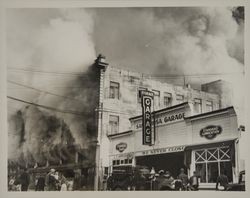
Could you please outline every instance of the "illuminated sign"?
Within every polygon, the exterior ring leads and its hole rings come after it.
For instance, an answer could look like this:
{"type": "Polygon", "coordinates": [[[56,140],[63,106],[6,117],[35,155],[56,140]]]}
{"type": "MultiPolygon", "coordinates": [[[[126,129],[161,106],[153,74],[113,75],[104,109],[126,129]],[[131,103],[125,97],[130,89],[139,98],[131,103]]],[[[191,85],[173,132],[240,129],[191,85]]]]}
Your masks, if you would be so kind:
{"type": "Polygon", "coordinates": [[[154,125],[152,125],[153,121],[152,123],[153,116],[152,118],[151,110],[153,106],[153,96],[154,96],[153,92],[145,91],[141,91],[140,94],[141,94],[142,104],[142,131],[143,145],[153,145],[154,143],[154,125]]]}
{"type": "Polygon", "coordinates": [[[116,145],[116,150],[120,151],[118,152],[122,152],[127,148],[127,144],[123,142],[120,143],[116,145]]]}
{"type": "Polygon", "coordinates": [[[212,139],[216,137],[217,135],[221,134],[222,130],[222,128],[223,127],[214,125],[210,125],[200,130],[200,136],[203,137],[207,138],[208,139],[212,139]]]}

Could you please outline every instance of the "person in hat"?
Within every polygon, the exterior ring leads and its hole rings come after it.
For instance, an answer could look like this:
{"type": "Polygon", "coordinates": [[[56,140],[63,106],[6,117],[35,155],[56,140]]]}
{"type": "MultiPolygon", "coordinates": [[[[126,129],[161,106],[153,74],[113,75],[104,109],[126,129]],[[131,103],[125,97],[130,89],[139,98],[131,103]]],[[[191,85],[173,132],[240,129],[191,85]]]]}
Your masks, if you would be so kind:
{"type": "Polygon", "coordinates": [[[180,173],[177,177],[177,179],[181,180],[181,190],[187,190],[188,181],[188,177],[185,173],[184,168],[181,168],[180,171],[180,173]]]}
{"type": "Polygon", "coordinates": [[[44,191],[45,185],[45,178],[40,172],[37,177],[37,183],[36,181],[35,191],[44,191]]]}
{"type": "Polygon", "coordinates": [[[164,180],[162,186],[162,190],[174,190],[174,179],[171,175],[170,171],[166,171],[164,175],[164,180]]]}
{"type": "Polygon", "coordinates": [[[19,179],[21,186],[21,191],[27,191],[28,189],[28,188],[30,181],[30,177],[27,171],[27,168],[23,168],[22,172],[19,178],[19,179]]]}
{"type": "Polygon", "coordinates": [[[163,183],[165,179],[164,176],[164,170],[159,170],[158,172],[159,176],[157,177],[155,182],[158,190],[162,190],[163,183]]]}
{"type": "Polygon", "coordinates": [[[221,173],[217,178],[216,186],[216,190],[224,190],[227,188],[229,181],[228,183],[228,178],[226,174],[226,171],[222,171],[221,173]]]}
{"type": "Polygon", "coordinates": [[[56,179],[56,175],[55,171],[56,173],[55,169],[51,168],[53,169],[50,169],[50,171],[46,176],[45,182],[46,184],[46,189],[49,191],[55,191],[57,190],[57,186],[58,180],[56,179]]]}
{"type": "Polygon", "coordinates": [[[193,176],[190,177],[190,182],[189,180],[190,185],[190,189],[196,191],[198,191],[199,187],[199,183],[198,174],[195,170],[193,173],[193,176]]]}

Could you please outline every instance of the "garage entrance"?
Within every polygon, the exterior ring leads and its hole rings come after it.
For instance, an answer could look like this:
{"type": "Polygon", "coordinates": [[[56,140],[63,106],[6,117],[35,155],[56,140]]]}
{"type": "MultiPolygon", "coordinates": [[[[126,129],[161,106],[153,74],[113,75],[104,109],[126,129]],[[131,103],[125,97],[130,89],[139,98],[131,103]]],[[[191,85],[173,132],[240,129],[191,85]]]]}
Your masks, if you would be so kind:
{"type": "Polygon", "coordinates": [[[151,169],[153,166],[156,172],[160,171],[158,170],[170,171],[173,177],[176,178],[179,174],[181,168],[184,168],[186,172],[186,168],[184,164],[184,152],[177,152],[175,153],[170,153],[164,154],[152,155],[136,157],[136,165],[139,165],[146,166],[151,169]]]}

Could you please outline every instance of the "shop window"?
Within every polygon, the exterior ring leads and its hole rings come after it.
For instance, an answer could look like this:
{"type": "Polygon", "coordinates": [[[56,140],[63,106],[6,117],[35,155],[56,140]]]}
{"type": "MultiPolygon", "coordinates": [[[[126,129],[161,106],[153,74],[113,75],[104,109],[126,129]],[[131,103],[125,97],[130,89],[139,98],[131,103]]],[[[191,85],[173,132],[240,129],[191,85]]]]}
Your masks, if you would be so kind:
{"type": "Polygon", "coordinates": [[[138,88],[137,99],[138,103],[141,103],[142,98],[141,91],[145,91],[148,89],[141,87],[138,88]]]}
{"type": "Polygon", "coordinates": [[[108,175],[108,171],[109,167],[104,167],[104,174],[108,175]]]}
{"type": "Polygon", "coordinates": [[[132,163],[132,159],[123,159],[119,160],[113,160],[112,163],[113,166],[126,165],[131,165],[132,163]]]}
{"type": "Polygon", "coordinates": [[[119,116],[111,115],[109,117],[110,134],[114,134],[118,133],[119,127],[119,116]]]}
{"type": "Polygon", "coordinates": [[[207,177],[208,183],[215,183],[219,174],[217,173],[219,173],[218,162],[209,162],[211,163],[207,163],[207,177]]]}
{"type": "Polygon", "coordinates": [[[206,111],[208,112],[213,111],[213,106],[211,105],[213,105],[212,101],[206,101],[206,111]]]}
{"type": "Polygon", "coordinates": [[[116,160],[116,165],[120,165],[120,160],[116,160]]]}
{"type": "Polygon", "coordinates": [[[163,100],[164,103],[164,107],[170,107],[172,104],[172,94],[170,93],[164,92],[164,99],[163,97],[164,101],[163,100]]]}
{"type": "Polygon", "coordinates": [[[194,99],[194,109],[195,113],[201,113],[202,111],[202,104],[201,99],[194,99]]]}
{"type": "Polygon", "coordinates": [[[215,183],[219,174],[223,173],[227,175],[230,183],[232,180],[232,167],[230,159],[230,151],[229,147],[221,147],[219,148],[213,148],[198,150],[194,151],[195,161],[195,168],[197,172],[198,172],[202,183],[215,183]]]}
{"type": "Polygon", "coordinates": [[[196,164],[196,168],[195,166],[197,172],[199,173],[200,179],[201,184],[202,183],[206,183],[206,164],[204,163],[200,163],[196,164]]]}
{"type": "Polygon", "coordinates": [[[110,87],[109,98],[115,99],[119,99],[119,87],[120,89],[119,83],[115,82],[110,81],[112,82],[110,82],[110,87]]]}
{"type": "Polygon", "coordinates": [[[177,104],[180,104],[184,102],[184,95],[178,94],[177,93],[176,98],[177,104]]]}

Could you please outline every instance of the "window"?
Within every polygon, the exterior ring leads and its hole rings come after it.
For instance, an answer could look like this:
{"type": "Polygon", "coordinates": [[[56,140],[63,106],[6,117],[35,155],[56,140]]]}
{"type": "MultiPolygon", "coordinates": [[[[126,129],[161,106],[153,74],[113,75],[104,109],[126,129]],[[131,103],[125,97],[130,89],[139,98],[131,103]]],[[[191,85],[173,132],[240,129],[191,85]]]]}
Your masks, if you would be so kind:
{"type": "Polygon", "coordinates": [[[119,83],[115,82],[110,82],[110,89],[109,98],[115,99],[119,99],[119,83]]]}
{"type": "Polygon", "coordinates": [[[110,115],[109,118],[110,133],[110,134],[114,134],[118,133],[119,127],[119,116],[110,115]]]}
{"type": "Polygon", "coordinates": [[[138,103],[141,103],[141,99],[142,101],[141,96],[141,92],[140,91],[144,90],[145,91],[148,89],[140,87],[138,88],[137,99],[138,103]]]}
{"type": "Polygon", "coordinates": [[[109,167],[104,167],[104,174],[108,175],[108,173],[109,167]]]}
{"type": "Polygon", "coordinates": [[[179,94],[177,94],[176,97],[177,104],[180,104],[184,102],[184,96],[179,94]]]}
{"type": "Polygon", "coordinates": [[[221,147],[219,148],[212,148],[194,151],[195,163],[195,168],[198,173],[199,173],[200,177],[202,183],[216,183],[217,178],[219,174],[223,172],[228,176],[229,182],[233,181],[232,180],[232,167],[230,157],[230,148],[228,147],[221,147]]]}
{"type": "Polygon", "coordinates": [[[206,101],[206,111],[208,112],[213,111],[212,101],[206,101]]]}
{"type": "Polygon", "coordinates": [[[202,106],[201,99],[194,99],[194,112],[197,113],[201,113],[202,110],[202,106]]]}
{"type": "Polygon", "coordinates": [[[159,108],[160,104],[160,91],[154,90],[151,91],[154,93],[154,99],[153,97],[154,101],[154,107],[155,109],[159,108]]]}
{"type": "Polygon", "coordinates": [[[164,107],[170,107],[172,104],[172,94],[170,93],[164,92],[164,99],[163,97],[164,101],[164,107]]]}
{"type": "Polygon", "coordinates": [[[128,158],[124,159],[118,160],[113,160],[113,164],[112,162],[113,166],[126,165],[131,165],[133,161],[133,159],[129,159],[128,158]]]}

